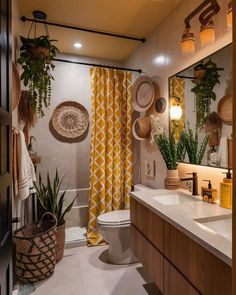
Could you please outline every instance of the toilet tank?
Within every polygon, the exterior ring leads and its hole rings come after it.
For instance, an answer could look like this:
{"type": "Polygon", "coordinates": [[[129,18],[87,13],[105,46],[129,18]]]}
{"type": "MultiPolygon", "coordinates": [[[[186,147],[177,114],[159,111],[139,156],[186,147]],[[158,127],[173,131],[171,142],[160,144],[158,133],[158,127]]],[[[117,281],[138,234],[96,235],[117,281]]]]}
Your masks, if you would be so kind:
{"type": "Polygon", "coordinates": [[[141,184],[138,184],[134,185],[134,191],[143,191],[152,190],[152,188],[146,186],[141,184]]]}

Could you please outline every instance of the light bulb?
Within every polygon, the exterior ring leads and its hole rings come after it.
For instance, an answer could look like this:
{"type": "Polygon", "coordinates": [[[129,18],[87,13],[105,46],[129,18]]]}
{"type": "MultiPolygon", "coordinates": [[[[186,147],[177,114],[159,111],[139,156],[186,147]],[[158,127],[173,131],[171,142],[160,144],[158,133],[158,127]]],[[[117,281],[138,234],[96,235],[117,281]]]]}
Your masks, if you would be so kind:
{"type": "Polygon", "coordinates": [[[189,54],[193,54],[195,51],[195,39],[193,31],[192,32],[191,28],[186,28],[183,33],[182,37],[181,46],[182,53],[185,55],[189,54]]]}
{"type": "Polygon", "coordinates": [[[200,34],[201,46],[203,47],[207,45],[211,44],[215,42],[215,29],[213,21],[211,21],[206,25],[202,25],[201,27],[200,34]]]}
{"type": "Polygon", "coordinates": [[[74,42],[74,47],[77,48],[81,48],[82,46],[82,44],[78,42],[76,42],[75,44],[74,42]]]}
{"type": "Polygon", "coordinates": [[[182,110],[181,106],[177,105],[174,105],[170,107],[170,119],[173,120],[180,120],[180,119],[182,116],[182,110]]]}

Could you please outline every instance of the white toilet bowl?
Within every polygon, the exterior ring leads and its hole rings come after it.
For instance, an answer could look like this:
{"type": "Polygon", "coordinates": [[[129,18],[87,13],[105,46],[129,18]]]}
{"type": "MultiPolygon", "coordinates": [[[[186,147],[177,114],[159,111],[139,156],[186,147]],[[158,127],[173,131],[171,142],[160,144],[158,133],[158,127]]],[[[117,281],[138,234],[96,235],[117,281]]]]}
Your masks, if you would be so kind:
{"type": "Polygon", "coordinates": [[[97,219],[97,223],[98,229],[105,241],[109,243],[109,261],[114,264],[129,264],[138,262],[132,251],[130,247],[130,210],[118,210],[110,212],[100,215],[97,219]]]}
{"type": "MultiPolygon", "coordinates": [[[[130,247],[130,210],[118,210],[110,212],[100,215],[97,219],[97,223],[98,229],[105,241],[109,242],[109,262],[116,264],[129,264],[138,262],[137,258],[134,255],[130,247]]],[[[145,190],[149,190],[151,189],[143,185],[135,185],[134,188],[135,191],[145,190]]]]}

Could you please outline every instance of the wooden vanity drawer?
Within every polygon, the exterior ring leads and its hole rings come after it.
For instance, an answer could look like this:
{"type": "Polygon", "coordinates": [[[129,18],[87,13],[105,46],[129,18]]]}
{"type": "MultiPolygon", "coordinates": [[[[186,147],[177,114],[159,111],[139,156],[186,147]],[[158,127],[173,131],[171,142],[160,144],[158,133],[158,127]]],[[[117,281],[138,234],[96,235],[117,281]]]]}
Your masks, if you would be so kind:
{"type": "Polygon", "coordinates": [[[166,222],[164,222],[164,255],[201,293],[205,295],[231,295],[231,267],[226,264],[190,238],[179,230],[166,222]]]}
{"type": "Polygon", "coordinates": [[[134,253],[147,271],[161,292],[163,293],[163,281],[164,259],[161,253],[140,233],[138,229],[136,229],[131,223],[131,247],[134,253]]]}
{"type": "Polygon", "coordinates": [[[200,294],[175,268],[166,260],[164,260],[164,294],[167,295],[198,295],[200,294]]]}
{"type": "Polygon", "coordinates": [[[160,252],[163,253],[163,236],[164,222],[162,218],[161,218],[143,205],[131,197],[130,204],[131,214],[131,223],[135,225],[135,227],[139,229],[148,240],[156,247],[157,247],[160,252]]]}

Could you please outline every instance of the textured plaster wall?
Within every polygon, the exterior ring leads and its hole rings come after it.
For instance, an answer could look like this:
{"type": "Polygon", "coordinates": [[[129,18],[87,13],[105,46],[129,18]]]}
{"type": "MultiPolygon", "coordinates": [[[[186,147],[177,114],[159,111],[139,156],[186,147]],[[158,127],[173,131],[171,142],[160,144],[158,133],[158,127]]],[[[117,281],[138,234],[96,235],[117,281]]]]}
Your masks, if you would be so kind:
{"type": "MultiPolygon", "coordinates": [[[[193,9],[199,5],[199,0],[183,0],[176,8],[156,29],[143,45],[141,45],[127,61],[126,65],[132,67],[140,68],[158,81],[161,96],[165,97],[168,102],[168,78],[178,72],[190,66],[205,57],[232,42],[232,32],[228,31],[226,23],[227,7],[228,1],[223,0],[219,0],[221,11],[214,19],[216,30],[216,40],[214,44],[204,48],[200,47],[199,33],[200,25],[197,17],[191,22],[196,38],[196,53],[190,56],[183,56],[180,50],[180,43],[181,37],[184,27],[184,19],[193,9]],[[161,59],[162,63],[158,63],[156,58],[161,56],[161,59]]],[[[156,188],[160,188],[164,186],[164,181],[166,170],[164,162],[158,150],[152,147],[146,142],[141,143],[141,180],[143,184],[156,188]],[[154,178],[146,177],[144,171],[144,160],[155,161],[156,170],[156,174],[154,178]]],[[[200,173],[200,179],[204,179],[203,171],[208,171],[208,176],[215,176],[210,178],[213,180],[213,185],[218,188],[219,179],[222,179],[222,170],[213,168],[205,168],[188,165],[179,165],[180,176],[182,176],[187,172],[196,171],[200,173]]],[[[168,129],[168,107],[166,112],[159,116],[164,128],[168,129]]],[[[153,107],[149,112],[155,114],[153,107]]],[[[200,180],[199,187],[203,184],[200,180]]]]}

